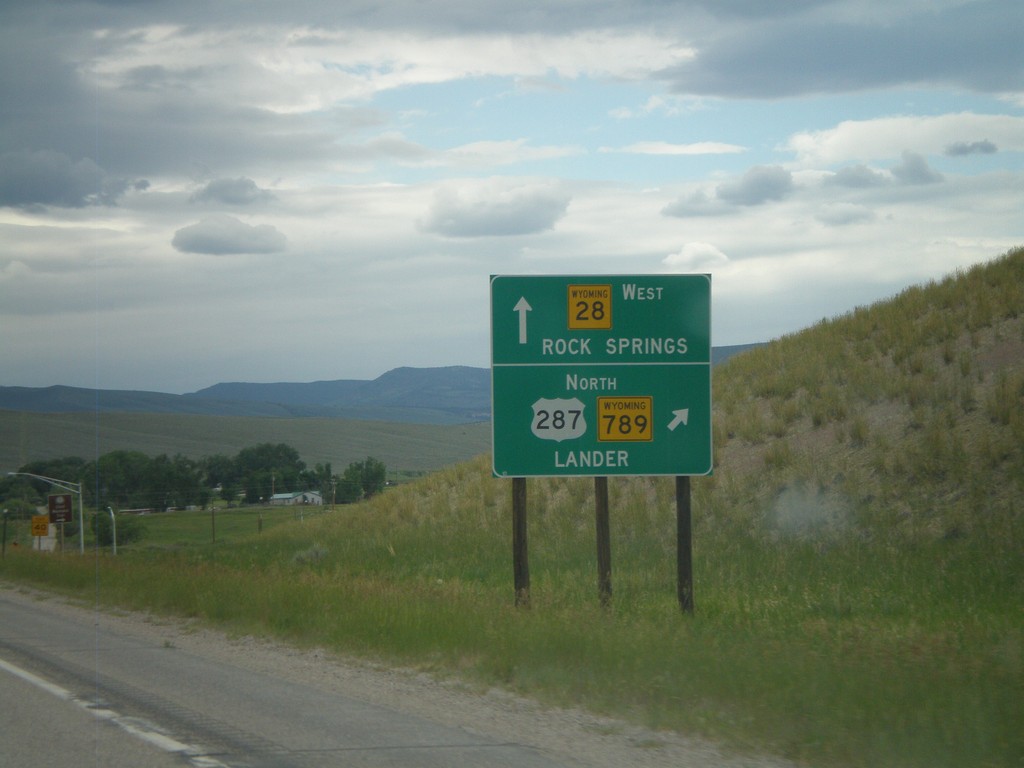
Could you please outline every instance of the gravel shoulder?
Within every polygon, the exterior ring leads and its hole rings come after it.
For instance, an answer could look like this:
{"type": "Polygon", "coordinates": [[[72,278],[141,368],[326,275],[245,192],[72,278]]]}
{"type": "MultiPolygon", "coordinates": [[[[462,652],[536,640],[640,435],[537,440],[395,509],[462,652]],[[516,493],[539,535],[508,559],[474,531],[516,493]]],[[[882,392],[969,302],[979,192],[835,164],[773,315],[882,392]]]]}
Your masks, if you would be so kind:
{"type": "Polygon", "coordinates": [[[0,584],[9,597],[37,605],[47,611],[85,613],[106,629],[150,643],[299,684],[333,692],[488,737],[499,742],[513,742],[539,748],[568,762],[593,768],[691,768],[792,768],[793,764],[773,757],[735,754],[704,740],[640,727],[616,719],[592,715],[580,710],[547,707],[527,698],[496,689],[480,691],[457,681],[442,680],[414,670],[388,667],[341,656],[319,649],[302,649],[258,637],[232,637],[194,621],[85,605],[53,594],[9,584],[0,584]]]}

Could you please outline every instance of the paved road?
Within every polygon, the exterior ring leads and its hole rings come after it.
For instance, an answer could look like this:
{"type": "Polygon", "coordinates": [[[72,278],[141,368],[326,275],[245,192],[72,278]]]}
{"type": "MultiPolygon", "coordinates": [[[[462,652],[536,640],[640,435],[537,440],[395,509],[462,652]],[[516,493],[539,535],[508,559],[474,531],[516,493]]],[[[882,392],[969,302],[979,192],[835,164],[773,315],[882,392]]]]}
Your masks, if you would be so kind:
{"type": "Polygon", "coordinates": [[[475,768],[562,768],[578,764],[517,743],[502,743],[418,716],[348,697],[330,689],[300,683],[159,643],[155,638],[111,631],[100,612],[57,610],[53,604],[0,591],[0,765],[16,768],[79,768],[96,765],[105,768],[159,768],[188,765],[198,768],[278,768],[471,766],[475,768]]]}
{"type": "Polygon", "coordinates": [[[117,768],[182,768],[181,757],[134,734],[92,711],[67,699],[60,690],[48,687],[44,681],[23,679],[24,672],[3,667],[0,671],[0,764],[8,768],[25,768],[43,766],[87,768],[94,766],[117,768]]]}

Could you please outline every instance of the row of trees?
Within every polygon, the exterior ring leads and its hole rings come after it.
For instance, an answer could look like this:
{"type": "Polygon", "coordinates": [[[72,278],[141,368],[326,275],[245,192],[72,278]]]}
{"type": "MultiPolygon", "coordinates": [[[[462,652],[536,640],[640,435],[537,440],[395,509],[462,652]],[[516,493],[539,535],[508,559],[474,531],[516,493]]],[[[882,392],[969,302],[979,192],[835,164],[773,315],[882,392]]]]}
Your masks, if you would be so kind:
{"type": "MultiPolygon", "coordinates": [[[[386,465],[371,457],[351,464],[339,475],[334,475],[330,462],[308,469],[294,448],[286,444],[266,443],[243,449],[234,457],[219,455],[194,460],[181,455],[150,457],[138,451],[112,451],[91,462],[77,457],[30,462],[17,471],[83,483],[84,504],[99,508],[111,506],[117,509],[148,508],[162,510],[170,507],[205,506],[216,497],[232,502],[255,504],[268,501],[274,493],[318,490],[326,503],[349,503],[371,496],[385,488],[386,465]]],[[[20,506],[32,507],[47,494],[57,492],[45,482],[23,477],[8,477],[0,480],[0,500],[14,513],[20,506]]]]}

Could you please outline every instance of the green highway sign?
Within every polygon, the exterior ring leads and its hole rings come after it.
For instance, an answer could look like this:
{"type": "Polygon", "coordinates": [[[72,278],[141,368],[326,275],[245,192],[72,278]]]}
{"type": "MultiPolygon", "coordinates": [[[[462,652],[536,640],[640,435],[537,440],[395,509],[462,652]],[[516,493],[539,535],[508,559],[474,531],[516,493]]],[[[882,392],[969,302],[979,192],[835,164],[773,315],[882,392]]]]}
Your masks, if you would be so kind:
{"type": "Polygon", "coordinates": [[[642,275],[638,276],[491,276],[492,404],[493,473],[498,476],[706,475],[712,471],[711,411],[710,275],[642,275]]]}

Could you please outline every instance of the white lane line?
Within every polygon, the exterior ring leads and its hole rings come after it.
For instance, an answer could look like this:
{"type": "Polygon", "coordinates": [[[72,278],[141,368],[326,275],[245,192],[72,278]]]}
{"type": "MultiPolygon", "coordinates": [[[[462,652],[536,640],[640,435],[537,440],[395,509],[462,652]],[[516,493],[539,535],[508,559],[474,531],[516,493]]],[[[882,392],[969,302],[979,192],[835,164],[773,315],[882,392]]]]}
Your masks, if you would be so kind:
{"type": "Polygon", "coordinates": [[[196,768],[231,768],[225,764],[212,758],[198,754],[202,751],[195,746],[186,744],[146,726],[137,719],[126,718],[107,708],[99,708],[80,698],[71,692],[28,671],[0,659],[0,668],[24,681],[61,699],[72,703],[99,719],[113,723],[126,732],[164,751],[182,755],[196,768]]]}

